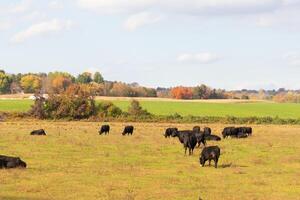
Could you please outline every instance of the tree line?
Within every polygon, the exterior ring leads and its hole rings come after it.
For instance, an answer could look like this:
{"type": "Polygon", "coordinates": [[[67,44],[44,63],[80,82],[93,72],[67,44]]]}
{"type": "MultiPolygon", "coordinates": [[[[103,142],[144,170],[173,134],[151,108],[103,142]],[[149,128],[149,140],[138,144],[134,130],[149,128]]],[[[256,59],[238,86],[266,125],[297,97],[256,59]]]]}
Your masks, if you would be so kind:
{"type": "Polygon", "coordinates": [[[203,84],[193,87],[188,87],[180,86],[168,88],[161,88],[163,87],[153,88],[145,87],[141,86],[137,83],[125,83],[117,81],[111,81],[105,80],[101,73],[97,72],[93,74],[88,72],[84,72],[76,76],[76,77],[69,73],[65,72],[33,73],[19,74],[11,74],[7,73],[3,70],[0,70],[0,94],[36,93],[43,94],[59,94],[66,91],[68,87],[75,85],[82,85],[88,89],[92,95],[97,96],[135,97],[156,97],[182,99],[242,99],[265,100],[272,100],[278,102],[287,102],[300,103],[300,90],[287,90],[283,88],[279,88],[278,90],[249,90],[245,89],[241,90],[227,91],[223,89],[215,89],[203,84]]]}

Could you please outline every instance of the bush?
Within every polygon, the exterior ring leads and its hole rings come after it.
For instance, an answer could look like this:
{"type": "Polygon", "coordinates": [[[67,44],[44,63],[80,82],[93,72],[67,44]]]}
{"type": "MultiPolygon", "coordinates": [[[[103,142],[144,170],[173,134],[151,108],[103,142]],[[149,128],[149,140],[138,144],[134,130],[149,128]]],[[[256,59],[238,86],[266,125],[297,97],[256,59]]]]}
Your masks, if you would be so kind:
{"type": "Polygon", "coordinates": [[[128,109],[128,114],[134,116],[149,116],[150,114],[149,112],[141,107],[139,102],[136,100],[132,100],[131,103],[130,107],[128,109]]]}
{"type": "Polygon", "coordinates": [[[108,102],[103,102],[99,104],[99,111],[98,111],[100,116],[105,117],[117,117],[122,115],[123,113],[121,109],[113,104],[114,103],[108,102]]]}
{"type": "Polygon", "coordinates": [[[79,85],[74,85],[67,88],[67,90],[59,95],[55,94],[51,94],[48,99],[44,99],[39,97],[36,99],[35,103],[29,113],[34,117],[41,118],[48,118],[59,119],[63,118],[80,119],[85,119],[97,115],[98,109],[96,106],[94,98],[86,88],[79,85]]]}

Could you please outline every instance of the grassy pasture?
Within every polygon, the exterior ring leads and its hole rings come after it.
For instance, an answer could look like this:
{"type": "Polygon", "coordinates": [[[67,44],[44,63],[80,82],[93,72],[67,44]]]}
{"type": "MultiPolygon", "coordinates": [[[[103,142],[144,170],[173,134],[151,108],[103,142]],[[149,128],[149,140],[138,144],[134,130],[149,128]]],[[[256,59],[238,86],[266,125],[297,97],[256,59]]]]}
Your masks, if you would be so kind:
{"type": "MultiPolygon", "coordinates": [[[[212,102],[208,103],[204,102],[180,101],[172,101],[144,100],[140,100],[142,107],[146,109],[150,112],[157,115],[169,115],[177,113],[183,116],[191,115],[196,116],[215,116],[222,117],[226,116],[245,117],[249,117],[253,116],[260,117],[275,117],[277,116],[281,118],[300,118],[300,104],[284,103],[284,104],[264,102],[244,102],[232,103],[228,102],[224,103],[214,103],[212,102]]],[[[0,100],[0,111],[27,111],[30,107],[33,102],[30,100],[0,100]]],[[[126,112],[131,100],[119,100],[111,98],[111,101],[122,109],[126,112]]]]}
{"type": "MultiPolygon", "coordinates": [[[[183,148],[175,138],[165,139],[162,135],[166,127],[176,126],[182,129],[189,129],[196,124],[164,124],[134,123],[136,130],[133,136],[121,136],[122,123],[110,123],[112,130],[109,136],[97,136],[97,129],[100,123],[84,122],[70,122],[21,121],[17,122],[0,122],[0,154],[19,156],[27,162],[28,166],[26,170],[17,169],[0,171],[0,199],[11,200],[48,200],[57,199],[62,200],[125,199],[129,200],[136,199],[187,199],[194,200],[200,197],[205,200],[210,199],[236,200],[245,199],[270,199],[274,200],[289,199],[300,199],[300,158],[300,142],[299,138],[300,126],[253,126],[254,132],[252,137],[245,139],[227,139],[217,143],[209,142],[209,145],[218,144],[222,150],[218,170],[211,167],[201,168],[198,162],[200,149],[196,149],[193,156],[184,156],[183,148]],[[48,134],[46,137],[30,136],[28,132],[38,128],[45,128],[48,134]]],[[[219,124],[209,124],[213,131],[219,135],[225,125],[219,124]]]]}

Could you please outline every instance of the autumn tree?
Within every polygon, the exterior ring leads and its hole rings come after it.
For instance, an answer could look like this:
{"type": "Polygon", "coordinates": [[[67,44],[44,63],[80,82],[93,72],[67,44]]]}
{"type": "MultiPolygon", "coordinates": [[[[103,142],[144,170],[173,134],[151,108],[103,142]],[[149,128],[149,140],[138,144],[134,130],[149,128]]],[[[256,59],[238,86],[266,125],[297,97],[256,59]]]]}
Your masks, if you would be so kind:
{"type": "Polygon", "coordinates": [[[59,76],[55,77],[55,78],[51,80],[51,84],[52,90],[56,93],[58,93],[66,90],[68,86],[69,86],[73,83],[72,82],[69,78],[62,76],[59,76]]]}
{"type": "Polygon", "coordinates": [[[111,90],[110,89],[110,94],[113,96],[120,96],[129,97],[133,97],[134,95],[132,90],[127,84],[119,82],[115,82],[117,83],[114,83],[111,90]]]}
{"type": "Polygon", "coordinates": [[[172,88],[171,91],[172,97],[178,99],[191,99],[193,96],[193,92],[191,88],[187,87],[184,87],[180,86],[178,87],[172,88]]]}
{"type": "Polygon", "coordinates": [[[26,75],[22,77],[20,82],[21,86],[25,93],[32,93],[36,92],[36,91],[41,89],[41,78],[39,76],[30,74],[31,75],[26,75]]]}

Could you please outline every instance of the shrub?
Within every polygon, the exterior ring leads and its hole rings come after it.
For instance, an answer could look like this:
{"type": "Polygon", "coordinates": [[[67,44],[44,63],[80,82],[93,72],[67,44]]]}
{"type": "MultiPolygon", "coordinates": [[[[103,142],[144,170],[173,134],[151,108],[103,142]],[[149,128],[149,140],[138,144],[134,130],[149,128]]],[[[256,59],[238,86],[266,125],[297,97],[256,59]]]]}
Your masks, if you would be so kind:
{"type": "Polygon", "coordinates": [[[59,95],[55,94],[51,94],[48,99],[37,98],[32,108],[29,113],[34,117],[41,118],[52,118],[57,119],[64,118],[79,119],[83,119],[88,118],[97,114],[98,110],[96,106],[94,98],[86,88],[79,85],[73,85],[69,87],[68,86],[67,90],[59,95]]]}
{"type": "Polygon", "coordinates": [[[139,101],[135,100],[132,100],[129,108],[128,109],[128,114],[134,116],[149,116],[150,114],[149,112],[141,107],[139,101]]]}
{"type": "Polygon", "coordinates": [[[122,115],[123,114],[124,114],[121,109],[113,104],[114,103],[108,102],[103,102],[99,104],[99,115],[101,115],[103,117],[117,117],[122,115]]]}

